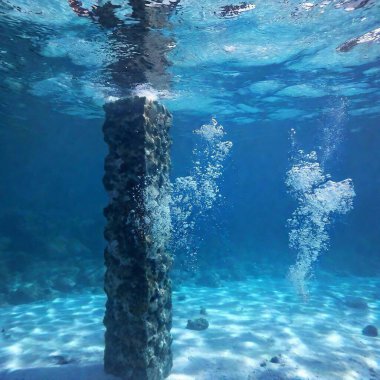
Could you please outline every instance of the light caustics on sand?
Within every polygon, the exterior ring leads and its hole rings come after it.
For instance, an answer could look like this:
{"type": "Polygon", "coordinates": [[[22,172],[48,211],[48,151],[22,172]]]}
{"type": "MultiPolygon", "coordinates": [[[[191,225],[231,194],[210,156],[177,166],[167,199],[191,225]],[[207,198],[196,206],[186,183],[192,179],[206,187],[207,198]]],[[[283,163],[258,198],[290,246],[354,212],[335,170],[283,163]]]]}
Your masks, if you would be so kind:
{"type": "Polygon", "coordinates": [[[295,264],[291,266],[288,275],[299,293],[306,299],[308,293],[307,286],[307,280],[311,277],[313,266],[320,254],[328,249],[329,238],[328,229],[332,222],[335,214],[345,214],[353,208],[353,199],[355,195],[352,179],[346,179],[336,182],[330,179],[330,175],[325,173],[323,168],[318,161],[317,153],[313,151],[309,153],[299,150],[293,158],[293,163],[286,177],[286,183],[290,192],[298,202],[298,206],[288,221],[290,229],[289,236],[289,246],[297,252],[297,259],[295,264]]]}
{"type": "Polygon", "coordinates": [[[199,129],[195,130],[194,134],[200,137],[200,141],[193,150],[193,167],[189,176],[181,177],[176,178],[172,185],[172,197],[171,206],[173,242],[173,249],[176,251],[184,251],[188,255],[192,262],[196,261],[196,248],[192,241],[193,236],[196,225],[200,218],[210,211],[221,198],[219,186],[219,181],[224,169],[224,162],[229,154],[232,147],[232,142],[224,139],[226,133],[223,127],[213,118],[209,124],[202,125],[199,129]]]}

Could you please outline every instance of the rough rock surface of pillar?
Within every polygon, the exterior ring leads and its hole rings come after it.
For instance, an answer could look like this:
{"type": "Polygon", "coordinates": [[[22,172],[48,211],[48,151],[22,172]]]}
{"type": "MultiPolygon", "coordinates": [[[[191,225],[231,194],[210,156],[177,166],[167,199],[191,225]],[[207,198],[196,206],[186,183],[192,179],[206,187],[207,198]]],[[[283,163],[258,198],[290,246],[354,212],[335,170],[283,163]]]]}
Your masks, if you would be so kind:
{"type": "Polygon", "coordinates": [[[103,210],[107,221],[105,232],[107,243],[105,251],[105,291],[107,295],[106,311],[104,322],[106,328],[105,339],[105,371],[127,380],[159,380],[167,377],[172,366],[171,338],[172,312],[171,287],[169,275],[172,259],[166,249],[167,242],[170,231],[169,194],[170,141],[169,130],[171,123],[171,116],[167,110],[157,102],[138,97],[131,97],[105,105],[106,118],[103,128],[105,140],[109,147],[109,152],[105,161],[104,185],[110,197],[109,205],[103,210]]]}

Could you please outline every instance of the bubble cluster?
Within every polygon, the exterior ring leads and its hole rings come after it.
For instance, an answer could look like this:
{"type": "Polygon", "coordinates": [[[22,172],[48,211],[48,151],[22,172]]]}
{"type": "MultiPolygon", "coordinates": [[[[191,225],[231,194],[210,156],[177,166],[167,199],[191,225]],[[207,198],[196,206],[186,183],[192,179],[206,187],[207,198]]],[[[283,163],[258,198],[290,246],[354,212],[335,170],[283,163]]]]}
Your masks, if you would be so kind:
{"type": "Polygon", "coordinates": [[[174,251],[185,251],[193,262],[196,258],[196,246],[193,241],[195,229],[198,221],[209,210],[213,208],[216,202],[221,199],[219,185],[219,181],[224,169],[224,161],[229,154],[232,147],[232,142],[224,140],[226,133],[223,127],[213,118],[209,124],[202,125],[200,128],[195,130],[194,134],[198,135],[200,139],[193,151],[193,165],[190,176],[180,177],[175,180],[172,185],[172,196],[171,211],[173,227],[173,237],[172,239],[174,251]]]}
{"type": "Polygon", "coordinates": [[[289,236],[289,244],[291,248],[297,251],[297,259],[295,264],[290,267],[289,277],[302,297],[307,297],[308,292],[306,283],[312,274],[312,266],[322,252],[328,249],[329,238],[328,229],[333,220],[334,214],[345,214],[352,209],[355,193],[353,184],[351,179],[347,179],[337,182],[331,180],[329,175],[325,173],[318,161],[317,153],[313,151],[307,154],[300,150],[291,169],[287,172],[286,183],[290,192],[298,202],[298,206],[288,221],[290,229],[289,236]]]}
{"type": "Polygon", "coordinates": [[[190,240],[195,227],[195,221],[193,217],[193,213],[195,204],[194,202],[198,189],[197,181],[191,176],[186,177],[180,177],[176,179],[172,185],[171,211],[173,226],[172,246],[174,251],[184,250],[187,252],[191,252],[191,242],[190,240]]]}
{"type": "Polygon", "coordinates": [[[200,129],[194,131],[194,133],[200,136],[202,141],[196,147],[193,152],[194,158],[193,162],[194,166],[192,175],[197,184],[197,190],[195,194],[195,198],[196,204],[201,212],[212,208],[220,195],[219,192],[218,179],[223,175],[223,164],[232,147],[232,141],[223,141],[225,134],[223,127],[213,118],[210,124],[201,125],[200,129]]]}
{"type": "Polygon", "coordinates": [[[170,187],[169,182],[159,190],[157,188],[153,183],[145,187],[143,196],[144,202],[145,216],[144,225],[149,226],[149,230],[151,237],[151,241],[154,248],[154,253],[156,253],[163,249],[167,248],[170,241],[171,231],[172,227],[170,207],[171,201],[170,187]]]}
{"type": "Polygon", "coordinates": [[[347,100],[344,98],[338,98],[333,100],[329,107],[326,110],[324,114],[323,127],[321,131],[321,137],[320,158],[321,164],[324,168],[327,162],[337,157],[339,152],[339,148],[344,136],[344,126],[347,119],[347,100]]]}
{"type": "Polygon", "coordinates": [[[137,228],[136,233],[141,234],[153,248],[152,255],[158,254],[169,246],[173,252],[184,253],[187,257],[187,264],[190,268],[195,267],[197,254],[197,245],[195,241],[195,231],[198,223],[207,210],[212,209],[215,203],[221,198],[219,188],[218,179],[223,175],[223,162],[229,153],[232,146],[231,142],[223,140],[225,133],[223,127],[213,118],[211,124],[206,124],[193,132],[201,137],[193,152],[193,166],[189,176],[178,177],[171,184],[167,176],[160,178],[161,186],[157,187],[157,177],[146,177],[142,185],[137,185],[133,193],[138,207],[130,212],[130,218],[135,218],[137,222],[137,228]]]}

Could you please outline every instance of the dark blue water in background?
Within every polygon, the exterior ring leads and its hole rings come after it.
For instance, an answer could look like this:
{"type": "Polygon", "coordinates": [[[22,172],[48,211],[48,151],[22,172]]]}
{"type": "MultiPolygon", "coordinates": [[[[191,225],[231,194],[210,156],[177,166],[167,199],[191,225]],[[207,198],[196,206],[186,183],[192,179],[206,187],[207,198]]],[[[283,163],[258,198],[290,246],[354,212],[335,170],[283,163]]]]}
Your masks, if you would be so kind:
{"type": "MultiPolygon", "coordinates": [[[[284,181],[286,172],[289,168],[289,153],[290,147],[289,134],[290,128],[297,128],[300,140],[312,149],[318,146],[321,132],[321,123],[317,120],[306,124],[294,122],[268,123],[255,120],[249,125],[242,126],[227,118],[220,118],[234,144],[231,156],[226,165],[225,172],[221,186],[227,202],[216,209],[216,219],[223,217],[223,228],[217,232],[213,232],[209,223],[205,223],[201,230],[205,241],[200,260],[204,257],[205,262],[210,262],[210,257],[214,259],[213,264],[223,266],[223,259],[227,258],[231,261],[245,261],[248,265],[255,263],[263,266],[265,270],[272,270],[277,275],[285,274],[287,266],[294,260],[294,253],[288,247],[288,233],[286,222],[295,206],[295,202],[288,193],[284,181]],[[228,244],[224,239],[228,235],[228,244]]],[[[331,237],[331,249],[320,257],[319,265],[323,268],[345,275],[377,276],[379,269],[379,238],[380,224],[377,216],[379,211],[379,198],[375,184],[379,182],[379,162],[375,159],[380,136],[376,120],[353,118],[344,124],[344,137],[339,148],[338,159],[328,163],[328,171],[337,179],[352,178],[355,184],[356,195],[353,212],[337,219],[337,223],[330,229],[331,237]],[[360,132],[350,132],[360,124],[360,132]]],[[[190,145],[192,136],[183,139],[184,143],[173,144],[173,173],[183,174],[186,170],[186,157],[181,157],[186,148],[189,157],[191,150],[190,145]]],[[[176,132],[174,127],[173,134],[176,143],[176,132]]],[[[324,101],[318,106],[323,109],[324,101]]]]}
{"type": "MultiPolygon", "coordinates": [[[[43,104],[36,104],[32,109],[26,108],[21,116],[28,122],[15,121],[10,114],[1,132],[1,233],[3,242],[1,259],[3,279],[3,301],[18,302],[8,297],[13,296],[15,289],[22,289],[22,282],[34,281],[34,277],[40,281],[42,271],[44,292],[50,287],[66,291],[78,291],[83,286],[102,287],[101,278],[103,246],[102,231],[104,223],[102,209],[108,201],[102,187],[103,161],[106,151],[101,131],[102,119],[83,120],[45,109],[43,104]],[[73,275],[73,283],[54,285],[54,279],[64,275],[73,275]],[[78,268],[83,269],[87,266],[91,267],[87,277],[79,284],[76,278],[78,268]],[[16,277],[21,283],[13,284],[16,277]]],[[[238,262],[247,268],[247,274],[259,275],[265,273],[285,277],[289,266],[295,260],[295,253],[289,249],[286,222],[295,206],[295,202],[288,193],[284,181],[286,172],[289,168],[289,129],[296,128],[305,146],[316,147],[320,136],[321,124],[318,120],[307,124],[294,122],[271,123],[254,120],[242,126],[229,117],[219,118],[234,145],[230,157],[225,161],[224,173],[220,186],[224,200],[208,213],[195,232],[200,248],[198,258],[200,271],[229,269],[231,262],[238,262]]],[[[338,158],[328,165],[329,172],[337,179],[353,178],[356,194],[353,211],[342,217],[330,228],[331,240],[329,251],[322,255],[318,263],[320,269],[330,270],[340,275],[376,276],[379,272],[379,233],[380,229],[378,184],[380,176],[378,154],[380,135],[375,119],[350,118],[344,126],[344,137],[339,147],[338,158]]],[[[209,121],[209,115],[187,116],[174,114],[172,157],[173,178],[187,174],[191,167],[191,154],[197,139],[191,129],[209,121]]]]}

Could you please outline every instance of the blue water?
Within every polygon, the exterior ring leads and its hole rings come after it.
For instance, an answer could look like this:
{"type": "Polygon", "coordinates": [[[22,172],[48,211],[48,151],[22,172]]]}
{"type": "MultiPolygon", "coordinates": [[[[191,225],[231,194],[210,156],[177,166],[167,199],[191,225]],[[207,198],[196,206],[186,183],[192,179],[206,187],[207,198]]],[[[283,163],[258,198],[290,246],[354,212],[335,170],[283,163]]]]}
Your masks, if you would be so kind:
{"type": "MultiPolygon", "coordinates": [[[[317,2],[257,0],[249,10],[222,16],[224,0],[203,1],[183,0],[168,11],[168,20],[145,31],[145,41],[118,40],[114,33],[120,25],[110,29],[87,17],[79,17],[66,1],[0,0],[0,321],[1,335],[0,370],[58,365],[46,359],[55,352],[75,357],[76,362],[101,361],[104,211],[108,199],[102,184],[106,151],[102,130],[105,103],[133,93],[161,101],[173,115],[171,161],[173,239],[169,246],[175,258],[173,267],[175,360],[172,379],[277,379],[379,379],[379,338],[363,338],[361,331],[368,323],[380,327],[380,195],[380,117],[380,2],[330,0],[317,2]],[[64,325],[84,326],[97,332],[87,340],[75,342],[77,330],[56,340],[43,332],[60,323],[59,317],[41,318],[57,302],[58,314],[68,311],[64,325]],[[135,50],[146,56],[146,81],[136,76],[127,87],[118,72],[135,50]],[[210,328],[205,336],[188,335],[183,322],[202,305],[209,309],[210,328]],[[313,357],[311,352],[320,354],[329,344],[342,354],[339,368],[322,367],[329,357],[313,357]],[[345,306],[345,298],[354,295],[370,305],[364,312],[345,306]],[[282,353],[285,371],[280,377],[276,365],[260,366],[263,360],[282,353]],[[223,128],[220,136],[201,134],[202,126],[223,128]],[[349,51],[338,51],[342,43],[359,38],[349,51]],[[244,372],[232,371],[240,356],[244,358],[244,372]],[[86,302],[91,306],[77,317],[75,309],[86,302]],[[178,205],[187,227],[173,211],[178,205]],[[38,356],[37,345],[45,344],[48,348],[38,356]],[[86,353],[80,350],[85,344],[95,348],[86,353]],[[19,317],[27,312],[32,313],[24,323],[19,317]],[[310,323],[310,330],[293,327],[310,323]],[[186,203],[175,199],[187,195],[186,203]],[[265,334],[272,328],[276,337],[265,334]],[[227,330],[231,339],[222,340],[227,330]],[[202,348],[199,358],[194,347],[202,348]],[[245,329],[249,322],[254,332],[245,329]],[[193,189],[184,187],[182,179],[193,189]]],[[[129,27],[135,24],[128,1],[115,0],[117,19],[129,27]]],[[[92,3],[86,0],[82,6],[89,9],[92,3]]]]}

